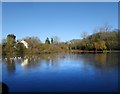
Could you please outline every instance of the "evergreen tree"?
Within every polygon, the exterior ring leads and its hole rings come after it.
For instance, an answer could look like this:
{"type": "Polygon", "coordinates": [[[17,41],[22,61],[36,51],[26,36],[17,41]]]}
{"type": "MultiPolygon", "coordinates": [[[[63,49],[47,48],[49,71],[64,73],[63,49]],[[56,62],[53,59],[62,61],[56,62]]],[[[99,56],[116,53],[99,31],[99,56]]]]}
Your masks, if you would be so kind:
{"type": "Polygon", "coordinates": [[[51,38],[51,44],[53,44],[53,38],[51,38]]]}
{"type": "Polygon", "coordinates": [[[45,41],[45,44],[50,44],[50,41],[48,37],[47,38],[45,41]]]}

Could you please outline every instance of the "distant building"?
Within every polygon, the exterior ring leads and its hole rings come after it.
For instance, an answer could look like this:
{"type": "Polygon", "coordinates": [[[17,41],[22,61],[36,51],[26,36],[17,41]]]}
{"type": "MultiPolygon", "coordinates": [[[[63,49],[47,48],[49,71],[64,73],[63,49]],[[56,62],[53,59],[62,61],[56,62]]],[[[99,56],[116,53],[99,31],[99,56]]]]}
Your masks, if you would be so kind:
{"type": "Polygon", "coordinates": [[[28,47],[28,43],[25,41],[23,40],[19,42],[23,43],[23,44],[27,49],[28,47]]]}
{"type": "Polygon", "coordinates": [[[69,41],[68,40],[67,44],[71,44],[73,42],[69,41]]]}

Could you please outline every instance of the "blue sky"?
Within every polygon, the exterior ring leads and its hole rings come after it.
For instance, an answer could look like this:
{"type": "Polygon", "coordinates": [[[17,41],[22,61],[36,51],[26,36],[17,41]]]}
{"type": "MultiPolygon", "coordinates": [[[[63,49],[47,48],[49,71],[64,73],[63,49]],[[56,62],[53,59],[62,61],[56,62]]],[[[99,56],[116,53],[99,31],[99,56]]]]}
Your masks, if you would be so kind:
{"type": "Polygon", "coordinates": [[[5,39],[8,34],[15,34],[18,40],[26,37],[29,36],[37,36],[43,43],[47,37],[51,38],[53,36],[57,36],[59,37],[61,41],[65,41],[73,39],[79,39],[81,36],[81,32],[85,31],[86,32],[89,34],[93,33],[94,29],[103,25],[106,23],[110,24],[113,28],[118,28],[118,3],[116,2],[111,2],[113,3],[107,2],[100,3],[96,2],[78,2],[74,3],[70,2],[62,3],[63,2],[56,3],[50,2],[52,3],[34,2],[26,2],[12,3],[6,2],[2,3],[2,35],[5,39]]]}

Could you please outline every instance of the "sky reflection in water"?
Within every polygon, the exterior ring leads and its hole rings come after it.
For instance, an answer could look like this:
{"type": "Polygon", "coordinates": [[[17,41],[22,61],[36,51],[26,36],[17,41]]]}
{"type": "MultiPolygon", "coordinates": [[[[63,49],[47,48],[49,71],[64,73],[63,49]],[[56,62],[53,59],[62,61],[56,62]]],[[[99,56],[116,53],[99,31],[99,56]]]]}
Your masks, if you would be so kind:
{"type": "Polygon", "coordinates": [[[52,92],[56,91],[61,92],[78,92],[76,91],[85,92],[93,92],[97,91],[98,92],[102,91],[100,92],[110,91],[108,92],[117,91],[118,89],[118,57],[119,53],[97,53],[99,54],[91,53],[85,53],[83,54],[47,54],[36,56],[30,56],[23,59],[8,60],[3,59],[2,65],[3,77],[3,82],[5,82],[8,86],[11,92],[45,92],[49,91],[48,92],[52,91],[52,92]]]}

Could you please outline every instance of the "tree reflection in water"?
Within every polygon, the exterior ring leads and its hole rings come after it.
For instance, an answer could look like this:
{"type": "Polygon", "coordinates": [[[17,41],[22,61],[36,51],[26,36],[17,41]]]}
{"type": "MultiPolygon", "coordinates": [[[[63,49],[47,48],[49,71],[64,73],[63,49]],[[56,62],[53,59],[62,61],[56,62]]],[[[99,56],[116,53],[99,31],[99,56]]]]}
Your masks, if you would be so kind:
{"type": "MultiPolygon", "coordinates": [[[[11,59],[10,57],[6,59],[6,58],[3,59],[3,63],[6,63],[8,71],[9,72],[15,72],[16,68],[16,63],[20,63],[22,67],[27,68],[33,68],[40,67],[44,65],[46,65],[49,69],[50,67],[54,68],[58,68],[60,64],[59,65],[60,61],[62,63],[63,60],[68,60],[66,59],[74,60],[70,63],[74,63],[74,61],[82,61],[84,62],[83,64],[84,68],[88,68],[86,67],[90,65],[95,66],[93,67],[100,69],[98,68],[109,69],[115,67],[117,68],[118,62],[118,58],[119,52],[118,54],[116,53],[83,53],[79,54],[47,54],[35,55],[29,56],[31,55],[26,56],[23,58],[19,59],[13,58],[11,59]]],[[[79,63],[81,62],[77,62],[79,63]]]]}
{"type": "Polygon", "coordinates": [[[13,73],[15,72],[16,68],[15,63],[13,59],[8,58],[6,62],[7,64],[7,68],[8,72],[13,73]]]}

